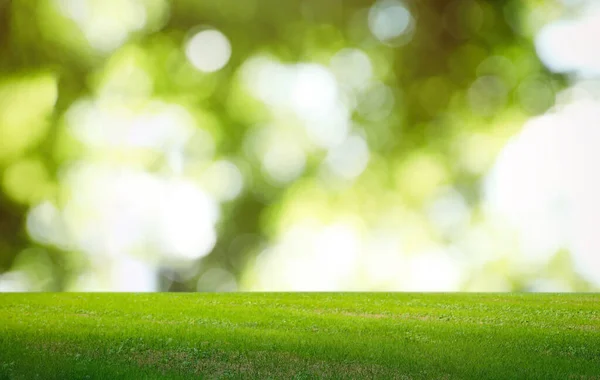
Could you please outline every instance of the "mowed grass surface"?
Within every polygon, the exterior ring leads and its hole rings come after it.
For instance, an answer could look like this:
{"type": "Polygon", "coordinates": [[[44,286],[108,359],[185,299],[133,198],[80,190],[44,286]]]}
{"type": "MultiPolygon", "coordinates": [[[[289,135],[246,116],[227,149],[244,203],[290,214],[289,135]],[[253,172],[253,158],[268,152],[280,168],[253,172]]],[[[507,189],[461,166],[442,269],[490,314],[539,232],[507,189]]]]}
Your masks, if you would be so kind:
{"type": "Polygon", "coordinates": [[[105,378],[292,378],[508,379],[600,379],[600,295],[498,294],[321,293],[153,294],[76,294],[0,294],[0,378],[30,379],[105,378]]]}

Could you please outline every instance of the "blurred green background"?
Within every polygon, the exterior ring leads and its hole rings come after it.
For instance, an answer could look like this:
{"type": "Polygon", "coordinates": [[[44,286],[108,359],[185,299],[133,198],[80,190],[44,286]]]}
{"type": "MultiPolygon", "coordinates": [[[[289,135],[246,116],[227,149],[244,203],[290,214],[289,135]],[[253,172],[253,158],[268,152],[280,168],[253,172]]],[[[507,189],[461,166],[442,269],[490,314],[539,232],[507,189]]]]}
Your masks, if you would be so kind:
{"type": "Polygon", "coordinates": [[[600,201],[600,124],[600,45],[600,9],[596,1],[356,0],[257,1],[137,0],[0,0],[0,291],[359,291],[592,291],[600,289],[600,201]]]}

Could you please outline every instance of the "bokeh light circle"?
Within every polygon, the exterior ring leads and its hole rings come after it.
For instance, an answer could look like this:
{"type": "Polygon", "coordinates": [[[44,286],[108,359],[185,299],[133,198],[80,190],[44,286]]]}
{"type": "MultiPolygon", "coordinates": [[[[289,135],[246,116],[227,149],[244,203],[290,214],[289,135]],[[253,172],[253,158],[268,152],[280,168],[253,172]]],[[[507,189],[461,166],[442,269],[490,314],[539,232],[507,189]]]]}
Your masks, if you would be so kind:
{"type": "Polygon", "coordinates": [[[201,31],[192,36],[187,43],[185,49],[186,56],[192,65],[200,71],[208,73],[217,71],[223,68],[228,62],[231,56],[231,45],[228,39],[224,34],[217,30],[211,29],[201,31]]]}

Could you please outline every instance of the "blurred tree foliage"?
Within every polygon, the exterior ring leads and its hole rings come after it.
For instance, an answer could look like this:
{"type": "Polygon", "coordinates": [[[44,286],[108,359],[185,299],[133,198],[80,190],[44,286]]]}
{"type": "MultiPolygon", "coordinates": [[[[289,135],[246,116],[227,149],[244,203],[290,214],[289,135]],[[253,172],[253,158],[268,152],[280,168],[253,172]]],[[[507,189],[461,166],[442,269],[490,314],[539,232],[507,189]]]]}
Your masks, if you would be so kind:
{"type": "MultiPolygon", "coordinates": [[[[408,209],[421,214],[438,189],[450,185],[464,197],[475,221],[479,214],[480,180],[505,142],[529,116],[542,113],[552,105],[554,92],[564,86],[563,79],[550,74],[540,63],[532,44],[532,25],[527,17],[537,2],[456,0],[396,1],[331,0],[283,1],[276,0],[214,1],[178,0],[101,1],[87,0],[0,0],[0,175],[3,179],[0,195],[0,273],[14,269],[22,255],[36,257],[30,249],[44,249],[44,275],[52,279],[44,289],[62,290],[89,265],[77,248],[43,243],[27,234],[26,221],[29,210],[44,199],[60,205],[66,201],[60,186],[63,168],[95,151],[74,137],[66,126],[68,110],[80,99],[95,99],[107,90],[111,99],[133,109],[144,107],[149,97],[185,106],[194,117],[195,123],[210,132],[214,140],[214,157],[228,158],[237,164],[244,176],[244,191],[234,199],[224,203],[217,226],[218,240],[193,277],[178,277],[176,269],[163,268],[163,290],[195,290],[198,277],[211,267],[225,268],[239,280],[262,248],[274,240],[292,213],[290,199],[311,198],[316,212],[319,200],[329,207],[354,210],[368,222],[370,213],[387,209],[394,198],[408,209]],[[282,64],[312,63],[330,67],[342,49],[359,49],[370,59],[373,76],[351,102],[352,130],[364,138],[370,151],[368,167],[356,178],[327,184],[325,192],[317,190],[328,148],[316,147],[307,150],[306,164],[300,177],[283,184],[270,180],[259,163],[247,154],[247,138],[263,124],[298,125],[298,118],[275,112],[243,85],[244,66],[253,57],[267,57],[282,64]],[[186,58],[185,44],[196,31],[208,26],[222,32],[231,43],[231,56],[225,66],[213,72],[197,71],[186,58]],[[136,82],[133,69],[127,77],[110,77],[125,62],[143,69],[151,79],[150,94],[146,92],[143,78],[136,82]],[[411,16],[394,13],[378,15],[376,9],[401,4],[411,16]],[[536,83],[535,91],[528,91],[527,83],[536,83]],[[400,33],[393,28],[403,23],[400,33]]],[[[156,152],[146,153],[136,164],[151,172],[163,172],[168,158],[156,152]]],[[[342,60],[336,74],[342,87],[350,77],[342,75],[347,61],[342,60]]],[[[435,238],[446,243],[453,237],[435,238]]]]}

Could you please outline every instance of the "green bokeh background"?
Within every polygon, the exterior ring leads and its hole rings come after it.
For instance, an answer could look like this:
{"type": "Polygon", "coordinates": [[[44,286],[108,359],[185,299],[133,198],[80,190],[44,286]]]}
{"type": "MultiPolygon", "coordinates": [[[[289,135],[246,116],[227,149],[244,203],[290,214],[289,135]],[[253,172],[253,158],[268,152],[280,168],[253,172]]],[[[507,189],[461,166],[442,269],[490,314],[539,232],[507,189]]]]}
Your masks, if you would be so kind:
{"type": "MultiPolygon", "coordinates": [[[[521,265],[517,236],[510,226],[489,219],[482,207],[482,181],[510,137],[518,133],[526,121],[552,108],[556,93],[568,85],[568,77],[551,73],[541,62],[534,47],[535,32],[565,11],[559,2],[533,1],[347,1],[43,0],[0,1],[0,277],[5,290],[49,291],[93,290],[227,291],[232,290],[530,290],[538,279],[556,279],[575,292],[595,289],[573,269],[568,249],[550,252],[546,261],[534,266],[521,265]],[[214,28],[228,39],[232,55],[215,71],[200,70],[185,53],[194,34],[214,28]],[[147,211],[165,199],[148,195],[156,183],[182,184],[182,194],[203,194],[219,209],[218,218],[197,216],[206,210],[195,203],[186,210],[186,198],[178,199],[177,213],[167,216],[147,211]],[[462,208],[458,222],[442,229],[429,212],[441,195],[450,193],[462,208]],[[460,263],[459,280],[439,283],[439,288],[423,286],[438,276],[422,267],[439,265],[439,259],[460,263]],[[335,136],[336,110],[321,113],[319,99],[326,101],[333,77],[348,130],[335,136]],[[484,231],[489,238],[493,259],[480,260],[481,250],[463,245],[466,234],[484,231]],[[174,241],[192,239],[184,259],[152,238],[166,232],[174,241]],[[333,231],[333,238],[316,248],[302,237],[333,231]],[[339,141],[318,141],[319,130],[349,142],[337,156],[333,153],[339,141]],[[433,248],[441,251],[417,268],[406,263],[433,248]],[[290,243],[281,243],[297,223],[308,226],[290,243]],[[307,114],[283,103],[291,91],[307,114]],[[394,248],[365,244],[383,234],[394,248]],[[408,21],[384,10],[393,7],[411,12],[408,21]],[[126,201],[117,205],[111,195],[118,186],[126,201]],[[167,130],[150,129],[164,116],[167,130]],[[112,206],[115,210],[107,222],[101,213],[112,206]],[[128,217],[130,204],[141,216],[128,217]],[[345,251],[354,251],[361,247],[349,262],[345,251]],[[293,88],[283,79],[297,78],[293,88]],[[135,122],[137,132],[125,131],[135,122]]],[[[199,60],[219,54],[214,45],[199,53],[199,60]]]]}

